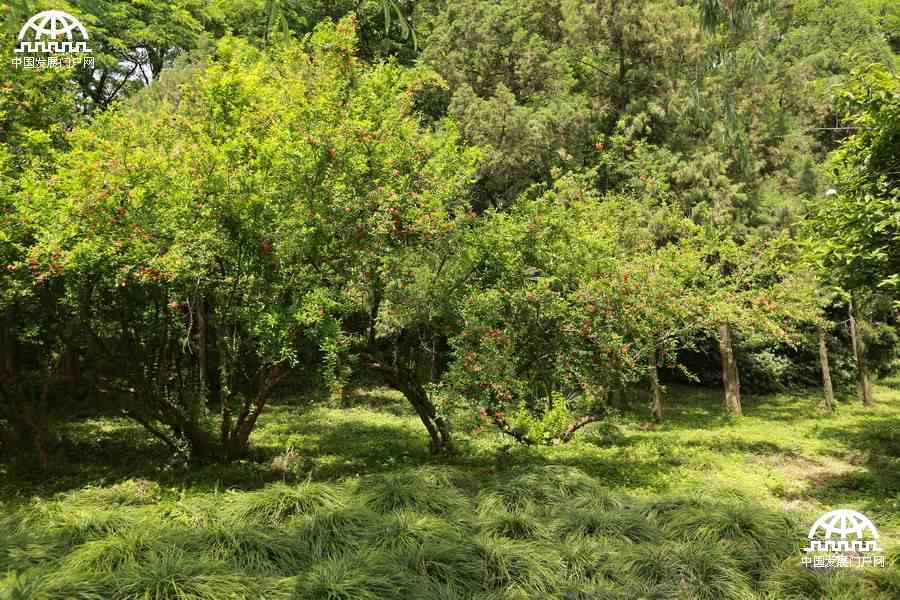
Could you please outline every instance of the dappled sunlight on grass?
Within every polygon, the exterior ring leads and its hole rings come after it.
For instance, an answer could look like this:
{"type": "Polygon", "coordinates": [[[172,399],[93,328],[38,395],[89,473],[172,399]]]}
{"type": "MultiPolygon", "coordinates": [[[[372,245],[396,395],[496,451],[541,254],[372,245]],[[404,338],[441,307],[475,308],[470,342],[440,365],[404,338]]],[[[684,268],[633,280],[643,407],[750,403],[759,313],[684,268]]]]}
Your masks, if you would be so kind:
{"type": "Polygon", "coordinates": [[[742,419],[723,417],[717,391],[670,389],[666,423],[656,427],[641,413],[624,414],[612,424],[586,427],[572,443],[553,447],[519,447],[498,433],[456,432],[462,453],[449,459],[433,460],[418,417],[392,392],[360,391],[328,408],[277,402],[265,413],[254,436],[255,460],[185,469],[164,467],[164,449],[125,420],[92,418],[67,425],[65,459],[52,467],[57,479],[16,480],[19,487],[4,486],[0,526],[11,533],[0,542],[0,572],[10,572],[2,584],[29,597],[125,598],[132,593],[168,598],[177,584],[184,598],[607,598],[671,593],[686,582],[708,598],[790,597],[805,589],[828,595],[864,589],[876,600],[892,599],[895,581],[885,574],[867,571],[808,579],[797,562],[806,529],[817,515],[839,506],[860,509],[877,523],[885,546],[894,553],[900,545],[898,466],[900,450],[900,391],[879,386],[880,406],[871,411],[843,403],[835,416],[822,415],[813,396],[756,397],[742,419]]]}

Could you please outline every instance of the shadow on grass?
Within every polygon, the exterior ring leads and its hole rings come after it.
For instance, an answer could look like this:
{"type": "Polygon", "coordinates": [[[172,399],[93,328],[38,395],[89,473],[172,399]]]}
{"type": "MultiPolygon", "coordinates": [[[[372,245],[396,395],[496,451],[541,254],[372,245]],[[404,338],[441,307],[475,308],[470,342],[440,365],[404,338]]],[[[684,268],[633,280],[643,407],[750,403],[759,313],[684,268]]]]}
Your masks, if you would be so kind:
{"type": "MultiPolygon", "coordinates": [[[[723,405],[723,392],[721,388],[695,388],[683,386],[669,385],[664,405],[665,418],[662,428],[666,430],[695,429],[714,429],[728,427],[735,423],[735,418],[728,414],[723,405]]],[[[742,403],[745,415],[767,420],[787,422],[818,418],[822,416],[821,400],[815,392],[798,391],[787,394],[757,395],[742,394],[742,403]]],[[[632,411],[625,414],[634,418],[648,419],[646,412],[632,411]]]]}
{"type": "Polygon", "coordinates": [[[30,455],[10,457],[0,463],[0,468],[5,474],[0,485],[0,498],[7,500],[48,497],[88,485],[106,485],[132,478],[140,478],[166,484],[170,478],[161,467],[170,461],[171,456],[163,444],[145,434],[141,428],[122,419],[110,420],[87,419],[67,423],[61,433],[61,440],[51,453],[49,465],[43,470],[30,455]]]}
{"type": "Polygon", "coordinates": [[[750,454],[758,456],[778,456],[793,457],[798,455],[795,449],[768,441],[760,440],[751,441],[733,437],[724,437],[719,439],[699,441],[687,441],[682,443],[686,447],[694,447],[707,449],[719,453],[735,453],[750,454]]]}
{"type": "Polygon", "coordinates": [[[864,466],[865,470],[839,474],[821,478],[810,492],[813,496],[825,503],[857,503],[864,509],[874,513],[895,512],[900,508],[900,415],[874,416],[848,426],[818,428],[816,435],[830,444],[836,456],[850,456],[852,462],[864,466]]]}

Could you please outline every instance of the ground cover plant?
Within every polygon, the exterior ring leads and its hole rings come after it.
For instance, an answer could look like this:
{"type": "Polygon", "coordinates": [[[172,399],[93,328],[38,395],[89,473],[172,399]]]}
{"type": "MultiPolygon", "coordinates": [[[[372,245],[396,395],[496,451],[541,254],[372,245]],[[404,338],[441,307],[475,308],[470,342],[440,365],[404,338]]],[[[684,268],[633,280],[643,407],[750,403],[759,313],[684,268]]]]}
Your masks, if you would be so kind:
{"type": "Polygon", "coordinates": [[[198,469],[146,469],[147,457],[167,455],[165,445],[125,419],[96,415],[72,423],[66,434],[73,459],[45,476],[29,478],[22,465],[3,464],[3,539],[0,555],[4,598],[624,598],[629,596],[679,598],[894,598],[898,590],[897,567],[815,575],[799,565],[806,529],[819,514],[834,506],[855,506],[877,523],[889,557],[900,549],[897,464],[900,385],[876,390],[883,400],[875,412],[844,402],[826,422],[814,398],[799,393],[754,397],[738,423],[709,409],[709,391],[686,388],[671,392],[667,423],[654,426],[647,412],[623,413],[615,425],[621,438],[612,446],[607,429],[587,426],[569,446],[511,447],[503,433],[459,433],[467,453],[435,465],[417,429],[417,417],[400,394],[384,389],[370,390],[368,403],[347,412],[335,404],[299,411],[294,403],[280,402],[261,418],[258,444],[266,450],[252,462],[198,469]],[[99,460],[89,452],[110,437],[121,439],[120,451],[99,460]],[[297,458],[286,469],[283,458],[288,454],[297,458]]]}
{"type": "Polygon", "coordinates": [[[900,44],[898,3],[887,0],[308,0],[66,0],[5,3],[0,54],[13,58],[0,69],[0,598],[594,599],[599,598],[898,598],[900,354],[900,44]],[[878,525],[888,566],[821,569],[801,563],[805,532],[820,514],[842,507],[861,511],[878,525]],[[90,60],[58,60],[48,35],[91,45],[90,60]]]}

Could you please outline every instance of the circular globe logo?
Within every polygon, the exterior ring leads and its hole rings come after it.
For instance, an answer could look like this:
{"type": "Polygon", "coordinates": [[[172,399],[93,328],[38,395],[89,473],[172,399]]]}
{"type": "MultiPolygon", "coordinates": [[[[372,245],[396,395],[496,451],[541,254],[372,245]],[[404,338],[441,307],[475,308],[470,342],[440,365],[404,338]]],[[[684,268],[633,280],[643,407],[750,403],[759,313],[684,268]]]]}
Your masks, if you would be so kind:
{"type": "Polygon", "coordinates": [[[57,40],[64,36],[68,41],[73,41],[73,32],[78,32],[83,40],[88,40],[89,36],[79,20],[66,12],[55,10],[49,10],[38,13],[29,19],[19,32],[18,39],[23,40],[30,32],[34,32],[33,40],[38,41],[46,37],[52,40],[57,40]]]}
{"type": "Polygon", "coordinates": [[[823,530],[825,539],[833,539],[836,535],[845,540],[852,536],[859,540],[865,539],[867,531],[872,540],[878,540],[878,534],[876,528],[870,520],[859,512],[847,509],[839,509],[825,514],[818,519],[811,528],[808,535],[809,539],[815,539],[819,530],[823,530]]]}

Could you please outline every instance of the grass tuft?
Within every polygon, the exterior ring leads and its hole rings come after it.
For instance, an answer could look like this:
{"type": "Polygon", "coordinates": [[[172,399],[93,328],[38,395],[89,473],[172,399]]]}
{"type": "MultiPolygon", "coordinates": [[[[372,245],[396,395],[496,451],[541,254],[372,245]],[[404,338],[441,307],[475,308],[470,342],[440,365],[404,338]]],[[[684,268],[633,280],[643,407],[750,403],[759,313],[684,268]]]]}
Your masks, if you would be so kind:
{"type": "Polygon", "coordinates": [[[106,488],[102,487],[90,486],[66,495],[65,502],[77,504],[110,508],[125,506],[145,506],[157,503],[161,497],[161,490],[158,483],[142,479],[125,481],[106,488]]]}
{"type": "Polygon", "coordinates": [[[599,537],[620,541],[631,542],[642,542],[658,540],[661,536],[659,531],[653,523],[636,511],[597,511],[580,508],[563,509],[560,515],[554,520],[553,528],[559,538],[574,536],[599,537]]]}
{"type": "Polygon", "coordinates": [[[476,512],[478,516],[478,525],[481,531],[485,533],[515,539],[535,539],[544,537],[547,533],[547,527],[543,523],[537,507],[530,503],[523,503],[520,508],[511,510],[507,509],[503,498],[495,494],[486,494],[480,498],[476,512]]]}
{"type": "Polygon", "coordinates": [[[446,521],[431,515],[424,515],[407,510],[402,510],[386,516],[367,533],[367,544],[373,548],[393,552],[400,552],[426,544],[450,539],[459,540],[463,534],[459,528],[446,521]]]}
{"type": "Polygon", "coordinates": [[[360,555],[353,554],[331,557],[317,563],[299,578],[293,596],[295,600],[400,600],[404,598],[404,585],[408,578],[396,566],[385,563],[380,556],[367,554],[360,555]]]}
{"type": "Polygon", "coordinates": [[[110,588],[114,590],[111,596],[114,600],[138,598],[142,600],[236,600],[255,596],[255,590],[248,578],[229,573],[225,564],[205,558],[190,555],[176,548],[160,548],[149,551],[140,562],[130,562],[116,572],[110,580],[110,588]]]}
{"type": "Polygon", "coordinates": [[[163,517],[167,523],[189,528],[209,527],[219,522],[221,506],[223,501],[222,495],[216,493],[204,496],[200,496],[183,499],[165,507],[163,517]]]}
{"type": "Polygon", "coordinates": [[[473,546],[458,538],[432,540],[417,546],[408,547],[398,556],[398,560],[410,571],[415,574],[422,580],[447,592],[454,592],[457,597],[465,593],[472,593],[479,590],[483,572],[483,563],[479,554],[473,546]]]}
{"type": "Polygon", "coordinates": [[[543,505],[577,497],[586,499],[591,498],[600,506],[607,508],[616,508],[622,505],[599,481],[592,478],[579,469],[557,465],[550,465],[531,469],[526,473],[502,480],[487,493],[502,499],[507,509],[512,510],[520,509],[529,502],[543,505]]]}
{"type": "Polygon", "coordinates": [[[404,509],[409,509],[419,512],[435,514],[445,514],[460,510],[465,506],[466,500],[462,495],[450,482],[447,476],[433,469],[428,468],[376,476],[366,482],[365,503],[371,509],[381,513],[388,513],[404,509]]]}
{"type": "Polygon", "coordinates": [[[277,526],[283,524],[291,517],[308,514],[321,509],[333,509],[343,505],[341,494],[332,486],[308,481],[297,485],[290,485],[283,483],[276,483],[255,492],[233,495],[229,503],[228,513],[236,523],[253,523],[270,526],[277,526]]]}
{"type": "Polygon", "coordinates": [[[154,540],[149,539],[151,534],[142,529],[126,531],[122,533],[88,541],[75,548],[66,558],[64,562],[65,568],[73,572],[90,573],[108,575],[130,562],[136,562],[140,560],[142,555],[152,544],[154,540]]]}
{"type": "Polygon", "coordinates": [[[316,560],[335,557],[347,553],[359,551],[367,540],[369,532],[383,523],[383,518],[368,509],[352,507],[328,511],[320,511],[303,517],[288,531],[304,544],[306,554],[316,560]]]}
{"type": "Polygon", "coordinates": [[[563,563],[561,558],[553,545],[520,541],[485,535],[478,538],[475,545],[482,562],[484,587],[488,590],[501,590],[508,587],[513,587],[528,590],[532,597],[551,594],[560,582],[560,575],[563,571],[563,563]]]}
{"type": "Polygon", "coordinates": [[[189,538],[182,541],[179,545],[193,555],[205,554],[214,560],[230,565],[235,570],[255,576],[280,575],[286,576],[295,574],[308,564],[309,560],[302,542],[291,531],[262,529],[250,527],[235,527],[223,525],[218,525],[191,532],[189,538]]]}

